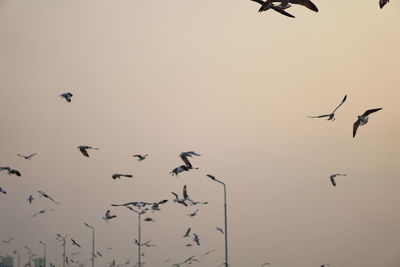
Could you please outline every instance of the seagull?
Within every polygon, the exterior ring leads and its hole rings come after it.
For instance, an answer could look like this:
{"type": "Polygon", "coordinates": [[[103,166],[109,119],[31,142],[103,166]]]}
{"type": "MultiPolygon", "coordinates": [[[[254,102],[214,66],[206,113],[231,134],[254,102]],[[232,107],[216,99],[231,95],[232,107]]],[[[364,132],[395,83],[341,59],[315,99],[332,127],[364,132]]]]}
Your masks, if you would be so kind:
{"type": "Polygon", "coordinates": [[[191,228],[189,227],[183,237],[184,238],[191,236],[189,235],[191,230],[191,228]]]}
{"type": "Polygon", "coordinates": [[[0,189],[0,193],[6,194],[7,193],[1,186],[0,189]]]}
{"type": "Polygon", "coordinates": [[[319,118],[328,117],[327,121],[328,120],[334,121],[335,119],[335,113],[338,108],[346,101],[347,97],[347,95],[345,95],[343,99],[339,105],[329,114],[327,114],[316,116],[307,116],[310,118],[319,118]]]}
{"type": "Polygon", "coordinates": [[[12,175],[13,174],[19,177],[21,176],[21,174],[18,170],[10,168],[11,167],[0,167],[0,171],[5,170],[7,170],[9,175],[12,175]]]}
{"type": "Polygon", "coordinates": [[[192,244],[186,244],[186,247],[188,247],[192,246],[192,244]]]}
{"type": "Polygon", "coordinates": [[[379,0],[379,5],[381,9],[390,1],[388,0],[379,0]]]}
{"type": "Polygon", "coordinates": [[[151,208],[153,211],[160,211],[159,205],[162,204],[166,204],[164,203],[168,202],[168,200],[162,200],[158,202],[154,202],[151,208]]]}
{"type": "Polygon", "coordinates": [[[31,204],[34,199],[35,198],[31,195],[30,195],[27,200],[30,204],[31,204]]]}
{"type": "Polygon", "coordinates": [[[153,219],[149,217],[147,218],[145,218],[144,221],[149,222],[155,222],[154,219],[153,219]]]}
{"type": "Polygon", "coordinates": [[[296,4],[301,5],[315,12],[318,12],[318,9],[314,3],[309,0],[267,0],[266,3],[270,3],[279,2],[281,3],[276,7],[279,7],[283,9],[286,9],[292,6],[289,4],[296,4]]]}
{"type": "Polygon", "coordinates": [[[216,227],[216,230],[222,233],[223,234],[224,234],[224,230],[219,227],[216,227]]]}
{"type": "Polygon", "coordinates": [[[191,199],[189,197],[187,193],[187,187],[188,186],[184,185],[183,192],[183,196],[186,203],[191,206],[193,205],[202,204],[206,204],[209,202],[202,202],[194,201],[191,199]]]}
{"type": "Polygon", "coordinates": [[[36,152],[27,156],[19,154],[16,155],[23,158],[25,158],[27,160],[31,160],[31,158],[37,154],[36,152]]]}
{"type": "Polygon", "coordinates": [[[329,265],[331,264],[324,264],[319,267],[322,267],[331,266],[329,265]]]}
{"type": "Polygon", "coordinates": [[[73,245],[78,246],[80,249],[81,247],[75,240],[71,238],[72,244],[73,245]]]}
{"type": "Polygon", "coordinates": [[[66,93],[60,94],[59,97],[64,98],[67,102],[71,102],[71,98],[73,95],[72,93],[68,92],[66,93]]]}
{"type": "Polygon", "coordinates": [[[60,204],[57,202],[51,197],[42,191],[39,190],[38,192],[42,198],[43,197],[46,198],[50,200],[56,204],[60,204]]]}
{"type": "Polygon", "coordinates": [[[330,175],[330,179],[334,187],[335,185],[336,187],[336,183],[335,178],[337,176],[345,176],[348,174],[344,174],[336,173],[338,174],[334,174],[330,175]]]}
{"type": "Polygon", "coordinates": [[[133,176],[129,174],[116,174],[112,175],[112,177],[114,180],[118,178],[119,179],[121,179],[121,177],[125,177],[132,178],[133,176]]]}
{"type": "Polygon", "coordinates": [[[111,215],[111,214],[110,210],[107,210],[105,214],[106,215],[101,218],[104,219],[107,223],[108,221],[109,220],[118,217],[115,215],[111,215]]]}
{"type": "Polygon", "coordinates": [[[138,159],[138,161],[142,161],[145,160],[148,155],[149,154],[139,155],[141,154],[137,154],[133,155],[133,157],[137,157],[138,159]]]}
{"type": "Polygon", "coordinates": [[[194,237],[193,240],[198,246],[200,246],[200,240],[198,235],[194,233],[193,234],[194,237]]]}
{"type": "Polygon", "coordinates": [[[89,155],[87,151],[89,149],[99,150],[99,148],[95,148],[90,146],[79,146],[76,148],[80,150],[80,151],[85,157],[89,157],[89,155]]]}
{"type": "Polygon", "coordinates": [[[185,206],[189,206],[188,205],[185,201],[184,199],[179,199],[178,195],[176,193],[172,192],[171,192],[175,197],[175,199],[173,201],[183,205],[185,206]]]}
{"type": "MultiPolygon", "coordinates": [[[[32,215],[34,216],[31,217],[35,217],[40,214],[43,214],[49,210],[41,210],[39,211],[32,215]]],[[[53,211],[53,209],[50,210],[53,211]]]]}
{"type": "Polygon", "coordinates": [[[97,250],[97,255],[101,257],[104,256],[98,251],[97,250]]]}
{"type": "Polygon", "coordinates": [[[154,203],[140,202],[127,202],[129,203],[119,204],[111,204],[111,206],[127,206],[132,205],[138,207],[139,209],[145,207],[145,205],[150,205],[154,203]]]}
{"type": "Polygon", "coordinates": [[[15,238],[13,237],[7,240],[3,240],[2,242],[7,244],[7,245],[11,244],[9,243],[15,238]]]}
{"type": "Polygon", "coordinates": [[[174,169],[170,172],[172,175],[172,176],[176,175],[174,176],[178,176],[179,173],[185,171],[189,171],[189,169],[186,165],[183,165],[179,166],[174,169]]]}
{"type": "Polygon", "coordinates": [[[192,157],[192,155],[197,156],[201,156],[201,155],[193,151],[187,151],[189,152],[184,152],[180,153],[179,157],[183,160],[185,164],[188,168],[188,169],[192,169],[193,168],[192,165],[188,159],[188,157],[192,157]]]}
{"type": "Polygon", "coordinates": [[[193,213],[187,214],[187,216],[193,217],[197,215],[197,213],[199,210],[200,209],[196,209],[193,213]]]}
{"type": "Polygon", "coordinates": [[[271,8],[272,9],[279,13],[288,17],[295,18],[295,16],[285,11],[284,10],[284,9],[278,6],[276,6],[272,3],[269,1],[265,1],[265,2],[261,0],[251,0],[258,3],[261,5],[261,6],[258,12],[262,12],[267,10],[271,8]]]}
{"type": "Polygon", "coordinates": [[[364,125],[368,123],[368,117],[369,115],[382,109],[383,108],[378,108],[374,109],[371,109],[366,111],[361,115],[359,115],[357,120],[353,125],[353,138],[355,137],[358,127],[364,125]]]}

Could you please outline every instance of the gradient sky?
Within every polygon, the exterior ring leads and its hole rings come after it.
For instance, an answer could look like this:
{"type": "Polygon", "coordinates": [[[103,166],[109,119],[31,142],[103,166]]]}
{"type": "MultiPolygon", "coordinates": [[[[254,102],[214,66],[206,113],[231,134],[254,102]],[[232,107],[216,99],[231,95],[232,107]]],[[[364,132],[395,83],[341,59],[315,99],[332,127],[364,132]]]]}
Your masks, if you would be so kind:
{"type": "MultiPolygon", "coordinates": [[[[124,208],[111,209],[119,217],[106,224],[101,218],[112,202],[172,200],[171,190],[180,194],[185,183],[193,200],[209,201],[193,219],[185,215],[197,209],[169,203],[152,216],[157,223],[143,223],[142,241],[150,240],[158,246],[144,250],[146,266],[168,266],[162,262],[170,257],[174,263],[213,249],[217,250],[193,266],[217,266],[224,261],[224,238],[214,228],[223,226],[223,187],[205,177],[210,172],[228,185],[228,202],[230,261],[232,267],[258,266],[267,261],[282,267],[310,267],[328,263],[333,267],[396,267],[400,266],[399,149],[399,125],[400,3],[393,0],[380,11],[377,0],[332,1],[315,0],[319,14],[294,5],[289,11],[297,17],[291,19],[271,11],[257,14],[259,4],[245,0],[197,1],[183,0],[0,0],[0,119],[1,125],[0,166],[10,166],[23,172],[21,178],[2,173],[0,183],[9,193],[0,197],[0,240],[16,237],[10,246],[0,243],[0,256],[29,245],[38,256],[42,253],[41,240],[48,244],[49,261],[60,267],[62,251],[55,239],[56,233],[65,233],[82,244],[82,254],[76,259],[89,262],[92,233],[82,223],[86,222],[96,227],[96,246],[104,255],[95,266],[106,266],[114,259],[121,264],[128,258],[136,262],[137,248],[133,242],[137,235],[137,217],[124,208]],[[200,168],[172,178],[169,171],[182,163],[178,156],[181,151],[193,150],[203,155],[192,159],[192,164],[200,168]],[[352,139],[352,124],[367,108],[384,108],[372,116],[368,124],[360,128],[356,138],[352,139]],[[181,237],[189,225],[200,237],[202,246],[187,248],[181,237]],[[348,101],[338,110],[335,122],[306,117],[330,112],[346,94],[348,101]],[[38,197],[30,206],[25,198],[41,189],[60,202],[58,206],[38,197]],[[85,159],[76,148],[79,144],[100,147],[85,159]],[[111,180],[112,173],[133,173],[134,180],[111,180]],[[331,186],[329,174],[342,171],[349,176],[337,178],[338,187],[331,186]],[[74,94],[72,104],[61,100],[58,95],[68,90],[74,94]],[[130,156],[135,153],[150,153],[149,158],[141,163],[130,156]],[[15,155],[34,152],[39,154],[29,162],[15,155]],[[54,207],[54,212],[32,218],[33,212],[54,207]],[[108,246],[114,247],[112,253],[105,253],[108,246]]],[[[67,253],[78,251],[69,244],[67,253]]]]}

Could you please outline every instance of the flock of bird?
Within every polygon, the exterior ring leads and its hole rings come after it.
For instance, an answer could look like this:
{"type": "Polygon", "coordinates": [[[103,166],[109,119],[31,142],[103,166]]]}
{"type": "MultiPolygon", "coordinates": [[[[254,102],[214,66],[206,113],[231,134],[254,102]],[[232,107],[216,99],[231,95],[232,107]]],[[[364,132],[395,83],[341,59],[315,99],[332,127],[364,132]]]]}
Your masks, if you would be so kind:
{"type": "MultiPolygon", "coordinates": [[[[258,11],[259,12],[263,12],[268,10],[271,9],[283,15],[288,17],[295,18],[295,16],[291,14],[286,11],[285,10],[291,7],[291,4],[294,4],[303,6],[315,12],[319,11],[317,7],[314,3],[309,0],[264,0],[266,1],[260,0],[250,0],[259,3],[261,6],[258,11]],[[275,3],[280,3],[278,4],[273,4],[275,3]]],[[[381,9],[390,1],[388,0],[379,0],[379,5],[381,9]]]]}

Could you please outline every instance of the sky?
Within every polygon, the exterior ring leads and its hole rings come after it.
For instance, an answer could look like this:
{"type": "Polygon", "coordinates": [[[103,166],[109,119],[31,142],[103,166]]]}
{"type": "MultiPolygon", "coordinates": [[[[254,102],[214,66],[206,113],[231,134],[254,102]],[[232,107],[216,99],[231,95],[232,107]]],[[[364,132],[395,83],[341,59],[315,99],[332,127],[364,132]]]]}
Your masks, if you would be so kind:
{"type": "Polygon", "coordinates": [[[186,0],[117,0],[0,0],[0,119],[1,125],[0,166],[9,166],[22,172],[21,178],[0,173],[0,184],[8,193],[0,196],[0,240],[15,238],[10,244],[0,243],[0,255],[12,254],[14,248],[21,252],[23,263],[28,261],[25,244],[38,256],[44,251],[39,239],[48,244],[48,261],[61,266],[62,249],[55,239],[57,233],[67,234],[82,245],[81,251],[68,243],[67,254],[82,251],[75,259],[90,264],[91,232],[83,223],[88,223],[96,228],[96,248],[105,256],[96,259],[96,266],[108,266],[113,259],[120,264],[131,258],[131,267],[137,260],[137,216],[126,208],[111,207],[112,203],[169,200],[158,212],[149,214],[156,222],[142,222],[142,241],[150,240],[157,246],[144,249],[146,266],[165,266],[216,249],[193,266],[217,266],[224,262],[224,236],[214,229],[223,226],[223,187],[205,176],[210,173],[226,183],[228,204],[229,258],[231,267],[258,266],[265,262],[284,267],[332,266],[395,267],[400,265],[399,163],[400,129],[397,118],[400,78],[398,67],[400,63],[400,3],[391,0],[381,11],[376,0],[356,0],[346,2],[315,0],[319,13],[294,5],[288,11],[297,17],[292,19],[271,11],[258,14],[259,4],[245,0],[196,1],[186,0]],[[174,177],[168,172],[183,163],[178,156],[183,151],[195,151],[202,156],[192,158],[191,163],[197,168],[174,177]],[[190,197],[209,204],[187,208],[172,202],[172,191],[181,194],[186,183],[190,197]],[[371,108],[384,108],[371,116],[368,124],[359,128],[356,138],[352,138],[352,126],[358,115],[371,108]],[[331,112],[347,94],[347,101],[337,112],[335,122],[306,117],[331,112]],[[182,237],[188,227],[200,236],[201,245],[189,247],[182,237]],[[76,148],[81,145],[97,146],[99,151],[90,151],[90,158],[84,158],[76,148]],[[37,196],[38,189],[46,192],[61,204],[57,205],[37,196]],[[129,173],[135,176],[131,179],[112,180],[113,173],[129,173]],[[108,208],[118,217],[106,223],[101,218],[108,208]],[[347,173],[346,177],[338,177],[334,188],[328,179],[331,173],[347,173]],[[68,103],[57,96],[65,92],[73,93],[72,103],[68,103]],[[131,154],[150,154],[146,161],[138,162],[131,154]],[[39,153],[28,162],[17,154],[39,153]],[[43,209],[55,210],[32,218],[33,213],[43,209]],[[186,215],[197,208],[200,212],[193,219],[186,215]],[[36,198],[31,205],[25,200],[31,193],[36,198]]]}

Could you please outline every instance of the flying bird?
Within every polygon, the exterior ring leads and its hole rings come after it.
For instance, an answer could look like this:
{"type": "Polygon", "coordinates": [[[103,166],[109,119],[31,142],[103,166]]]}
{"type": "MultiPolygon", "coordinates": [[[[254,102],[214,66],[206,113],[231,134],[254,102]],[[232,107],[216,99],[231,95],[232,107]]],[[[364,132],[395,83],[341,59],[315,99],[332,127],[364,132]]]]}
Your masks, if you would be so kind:
{"type": "Polygon", "coordinates": [[[104,219],[107,223],[108,221],[109,220],[118,217],[115,215],[111,215],[111,214],[110,210],[107,210],[105,214],[106,215],[101,218],[104,219]]]}
{"type": "Polygon", "coordinates": [[[343,105],[343,104],[346,100],[347,99],[347,95],[346,94],[341,102],[331,113],[317,116],[307,116],[310,118],[319,118],[328,117],[327,121],[328,120],[334,121],[335,119],[335,113],[339,107],[343,105]]]}
{"type": "Polygon", "coordinates": [[[72,93],[68,92],[66,93],[60,94],[59,97],[64,98],[67,102],[71,102],[71,98],[73,95],[72,93]]]}
{"type": "Polygon", "coordinates": [[[75,240],[71,238],[72,244],[72,245],[79,246],[77,247],[81,248],[80,244],[78,244],[75,240]]]}
{"type": "MultiPolygon", "coordinates": [[[[34,216],[31,217],[36,217],[37,215],[46,213],[48,210],[41,210],[39,211],[32,215],[34,216]]],[[[53,211],[53,209],[50,210],[53,211]]]]}
{"type": "Polygon", "coordinates": [[[381,9],[390,1],[388,0],[379,0],[379,5],[381,9]]]}
{"type": "Polygon", "coordinates": [[[21,157],[27,160],[31,160],[33,156],[34,156],[38,153],[34,152],[36,153],[31,154],[27,156],[21,154],[17,154],[17,156],[21,157]]]}
{"type": "Polygon", "coordinates": [[[223,234],[224,234],[224,230],[222,228],[218,227],[216,227],[216,230],[222,233],[223,234]]]}
{"type": "Polygon", "coordinates": [[[198,235],[194,233],[193,234],[194,237],[193,240],[198,246],[200,246],[200,239],[198,235]]]}
{"type": "Polygon", "coordinates": [[[187,187],[188,186],[184,185],[183,190],[183,196],[186,203],[191,206],[193,205],[202,204],[206,204],[209,202],[203,202],[195,201],[189,198],[188,194],[187,193],[187,187]]]}
{"type": "Polygon", "coordinates": [[[137,154],[133,155],[133,157],[137,157],[138,159],[138,161],[142,161],[145,160],[148,155],[149,154],[139,155],[141,154],[137,154]]]}
{"type": "Polygon", "coordinates": [[[155,222],[154,219],[153,219],[149,217],[147,218],[145,218],[144,221],[149,222],[155,222]]]}
{"type": "Polygon", "coordinates": [[[258,12],[262,12],[268,10],[268,9],[272,9],[277,12],[288,17],[294,18],[296,17],[287,12],[282,8],[279,6],[274,5],[271,1],[266,0],[265,2],[261,0],[252,0],[252,1],[259,3],[261,6],[258,12]]]}
{"type": "Polygon", "coordinates": [[[199,210],[200,209],[196,209],[195,211],[189,214],[186,215],[192,217],[193,217],[197,215],[197,213],[199,210]]]}
{"type": "Polygon", "coordinates": [[[335,185],[336,187],[336,183],[335,178],[337,176],[345,176],[348,174],[344,174],[336,173],[338,174],[334,174],[330,175],[330,179],[334,187],[335,185]]]}
{"type": "Polygon", "coordinates": [[[21,176],[21,174],[18,170],[10,168],[11,167],[0,167],[0,171],[4,171],[2,170],[8,171],[8,174],[11,175],[15,175],[19,177],[21,176]]]}
{"type": "Polygon", "coordinates": [[[132,205],[138,207],[139,209],[145,207],[147,205],[151,205],[154,203],[140,202],[127,202],[129,203],[119,204],[111,204],[111,206],[127,206],[132,205]]]}
{"type": "Polygon", "coordinates": [[[31,195],[30,194],[27,200],[30,204],[31,204],[34,199],[35,198],[31,195]]]}
{"type": "Polygon", "coordinates": [[[175,168],[170,172],[172,175],[172,176],[176,175],[174,176],[178,176],[178,174],[184,171],[189,171],[189,169],[186,165],[183,165],[179,166],[175,168]]]}
{"type": "Polygon", "coordinates": [[[13,237],[7,240],[3,240],[2,242],[7,244],[7,245],[11,244],[9,243],[15,238],[13,237]]]}
{"type": "Polygon", "coordinates": [[[201,156],[201,155],[193,151],[187,151],[189,152],[184,152],[180,153],[179,157],[181,158],[187,167],[188,169],[192,169],[193,168],[192,165],[188,159],[188,157],[197,156],[201,156]]]}
{"type": "Polygon", "coordinates": [[[42,198],[43,197],[46,198],[50,200],[56,204],[60,204],[57,202],[51,197],[47,194],[42,191],[39,190],[38,192],[42,198]]]}
{"type": "Polygon", "coordinates": [[[353,138],[355,137],[358,127],[364,125],[368,123],[368,117],[369,115],[382,109],[383,108],[378,108],[374,109],[371,109],[366,111],[361,115],[359,115],[357,120],[353,125],[353,138]]]}
{"type": "Polygon", "coordinates": [[[264,263],[260,266],[263,267],[271,264],[268,262],[264,263]]]}
{"type": "Polygon", "coordinates": [[[189,227],[183,237],[184,238],[191,236],[190,235],[191,228],[189,227]]]}
{"type": "Polygon", "coordinates": [[[0,189],[0,193],[6,194],[7,193],[1,186],[0,189]]]}
{"type": "Polygon", "coordinates": [[[166,204],[164,203],[168,202],[168,200],[162,200],[158,202],[154,202],[152,206],[151,207],[152,210],[155,211],[160,211],[159,205],[162,204],[166,204]]]}
{"type": "Polygon", "coordinates": [[[185,199],[180,199],[176,193],[172,192],[171,192],[175,197],[173,201],[180,204],[185,205],[183,206],[188,206],[188,205],[185,201],[185,199]]]}
{"type": "Polygon", "coordinates": [[[129,174],[114,174],[112,175],[112,179],[114,179],[114,180],[118,178],[118,179],[122,179],[120,178],[123,177],[132,178],[133,176],[129,174]]]}
{"type": "Polygon", "coordinates": [[[99,148],[95,148],[90,146],[78,146],[77,149],[79,149],[82,154],[86,157],[89,157],[89,155],[87,151],[87,150],[91,149],[95,150],[99,150],[99,148]]]}

